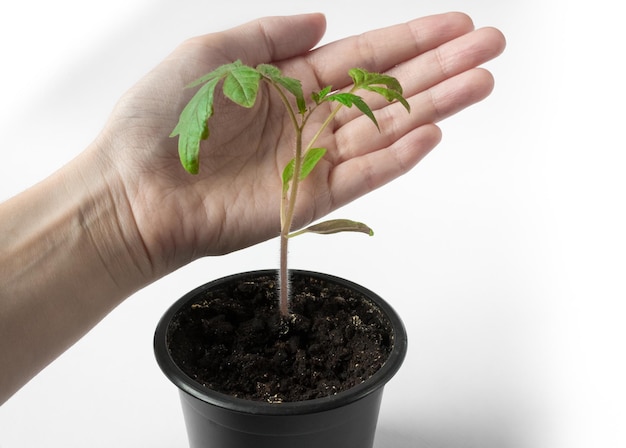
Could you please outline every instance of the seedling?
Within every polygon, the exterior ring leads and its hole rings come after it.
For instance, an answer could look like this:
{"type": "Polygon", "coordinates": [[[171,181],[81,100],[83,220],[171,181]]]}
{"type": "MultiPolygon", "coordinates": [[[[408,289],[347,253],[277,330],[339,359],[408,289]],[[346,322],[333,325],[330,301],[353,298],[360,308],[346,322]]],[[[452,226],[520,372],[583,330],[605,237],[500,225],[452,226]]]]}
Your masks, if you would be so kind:
{"type": "Polygon", "coordinates": [[[254,106],[261,83],[267,83],[279,95],[295,131],[294,156],[283,169],[280,208],[280,311],[283,316],[289,316],[288,243],[290,238],[305,233],[329,234],[346,231],[359,232],[373,235],[373,231],[365,224],[345,219],[335,219],[312,225],[292,233],[292,227],[300,182],[305,180],[326,153],[326,148],[316,147],[316,142],[343,107],[356,107],[378,127],[378,122],[369,105],[356,92],[361,90],[373,92],[380,95],[390,102],[398,101],[410,112],[410,107],[403,95],[401,84],[393,77],[356,68],[348,71],[354,85],[347,91],[334,91],[331,85],[312,92],[309,101],[304,97],[301,81],[284,76],[276,66],[266,64],[250,67],[238,61],[221,66],[191,83],[187,87],[201,87],[182,111],[179,121],[170,137],[179,137],[178,147],[180,159],[184,168],[191,174],[198,174],[200,142],[209,138],[208,120],[213,116],[215,91],[221,81],[224,96],[246,109],[254,106]],[[326,108],[327,116],[307,144],[303,145],[303,133],[311,115],[328,102],[332,107],[326,108]]]}

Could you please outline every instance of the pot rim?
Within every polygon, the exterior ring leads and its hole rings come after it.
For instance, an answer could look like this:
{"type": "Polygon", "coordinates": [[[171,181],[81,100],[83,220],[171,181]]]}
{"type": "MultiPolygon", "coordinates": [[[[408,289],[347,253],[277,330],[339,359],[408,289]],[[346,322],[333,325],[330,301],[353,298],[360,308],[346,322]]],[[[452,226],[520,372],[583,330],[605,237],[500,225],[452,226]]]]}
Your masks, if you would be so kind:
{"type": "Polygon", "coordinates": [[[199,294],[211,288],[238,278],[273,274],[277,274],[277,269],[262,269],[233,274],[210,281],[188,292],[170,306],[158,322],[154,337],[154,350],[157,363],[167,378],[181,390],[198,399],[218,407],[241,413],[261,415],[297,415],[321,412],[343,406],[359,400],[382,387],[396,374],[405,358],[408,343],[406,330],[402,321],[397,313],[387,302],[374,292],[358,284],[340,277],[313,271],[294,269],[289,270],[290,275],[306,275],[342,284],[364,295],[379,307],[390,322],[393,332],[393,346],[388,358],[381,368],[363,383],[331,396],[303,401],[274,403],[237,398],[208,388],[195,381],[181,370],[171,357],[167,345],[167,333],[170,321],[179,310],[199,294]]]}

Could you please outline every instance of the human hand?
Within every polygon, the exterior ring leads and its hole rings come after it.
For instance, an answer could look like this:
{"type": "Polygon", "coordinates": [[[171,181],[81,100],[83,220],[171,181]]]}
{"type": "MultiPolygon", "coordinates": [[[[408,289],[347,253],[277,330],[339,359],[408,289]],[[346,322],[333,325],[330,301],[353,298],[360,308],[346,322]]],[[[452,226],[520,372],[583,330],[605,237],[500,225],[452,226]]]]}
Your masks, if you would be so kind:
{"type": "Polygon", "coordinates": [[[504,36],[492,27],[474,31],[472,21],[464,14],[452,13],[426,18],[344,39],[310,51],[324,33],[325,21],[320,14],[262,19],[233,29],[187,40],[122,98],[97,142],[100,162],[116,174],[116,181],[111,183],[119,208],[128,208],[117,216],[133,217],[121,226],[136,228],[153,272],[164,274],[196,258],[230,252],[278,235],[279,229],[279,208],[282,166],[292,157],[293,134],[282,104],[269,91],[262,94],[254,109],[245,110],[226,101],[216,100],[216,113],[211,122],[211,139],[202,147],[200,173],[192,177],[182,167],[178,159],[177,140],[168,137],[192,92],[183,90],[185,85],[218,66],[239,59],[250,66],[268,62],[278,66],[284,74],[302,80],[305,93],[331,84],[336,90],[349,86],[348,70],[355,66],[397,77],[413,110],[409,116],[401,106],[372,102],[382,133],[356,111],[345,109],[337,117],[334,128],[318,142],[329,150],[325,160],[302,185],[296,227],[305,225],[408,171],[440,141],[440,132],[435,123],[486,97],[494,87],[491,74],[478,66],[504,51],[504,36]]]}

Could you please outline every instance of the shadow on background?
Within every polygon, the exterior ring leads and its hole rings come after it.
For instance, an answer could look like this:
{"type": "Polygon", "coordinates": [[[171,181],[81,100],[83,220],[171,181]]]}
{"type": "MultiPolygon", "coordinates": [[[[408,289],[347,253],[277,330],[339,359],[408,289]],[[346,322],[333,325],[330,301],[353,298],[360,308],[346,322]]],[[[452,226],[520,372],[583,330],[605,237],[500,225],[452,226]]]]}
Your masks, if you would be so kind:
{"type": "MultiPolygon", "coordinates": [[[[399,426],[394,428],[387,425],[379,425],[376,432],[376,436],[374,444],[374,448],[439,448],[439,446],[432,444],[415,433],[411,433],[412,428],[399,426]]],[[[417,432],[414,428],[413,432],[417,432]]]]}
{"type": "Polygon", "coordinates": [[[490,430],[481,430],[477,428],[469,429],[454,428],[450,427],[449,430],[421,428],[411,424],[403,425],[399,424],[392,426],[384,423],[378,427],[374,444],[374,448],[499,448],[520,448],[530,446],[524,437],[517,437],[512,433],[505,434],[499,428],[495,427],[490,430]]]}

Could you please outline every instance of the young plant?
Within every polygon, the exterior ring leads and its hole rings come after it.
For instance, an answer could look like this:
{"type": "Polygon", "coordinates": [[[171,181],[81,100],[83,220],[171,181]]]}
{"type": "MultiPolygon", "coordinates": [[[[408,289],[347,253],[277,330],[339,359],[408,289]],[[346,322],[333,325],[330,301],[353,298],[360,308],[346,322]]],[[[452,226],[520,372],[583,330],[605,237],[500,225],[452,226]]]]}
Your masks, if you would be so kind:
{"type": "Polygon", "coordinates": [[[398,101],[410,112],[410,107],[403,95],[401,84],[393,77],[356,68],[350,70],[349,74],[353,81],[353,87],[347,91],[334,91],[330,85],[312,93],[308,104],[299,80],[282,75],[277,67],[263,63],[255,68],[237,61],[221,66],[191,83],[187,87],[202,86],[182,111],[179,121],[170,137],[179,137],[178,147],[180,159],[184,168],[191,174],[198,174],[200,142],[209,137],[208,121],[214,113],[215,89],[221,81],[223,94],[234,103],[246,108],[254,107],[261,82],[265,83],[275,90],[283,104],[295,131],[294,156],[283,169],[280,208],[280,301],[279,308],[283,316],[289,316],[289,288],[287,259],[289,238],[305,233],[329,234],[346,231],[361,232],[372,235],[373,231],[365,224],[345,219],[335,219],[312,225],[304,229],[291,233],[299,186],[325,155],[326,149],[315,146],[316,142],[335,117],[341,108],[355,106],[378,127],[378,123],[370,107],[356,92],[360,90],[373,92],[382,96],[389,102],[398,101]],[[329,113],[307,144],[303,145],[303,132],[312,115],[322,104],[333,103],[329,113]]]}

